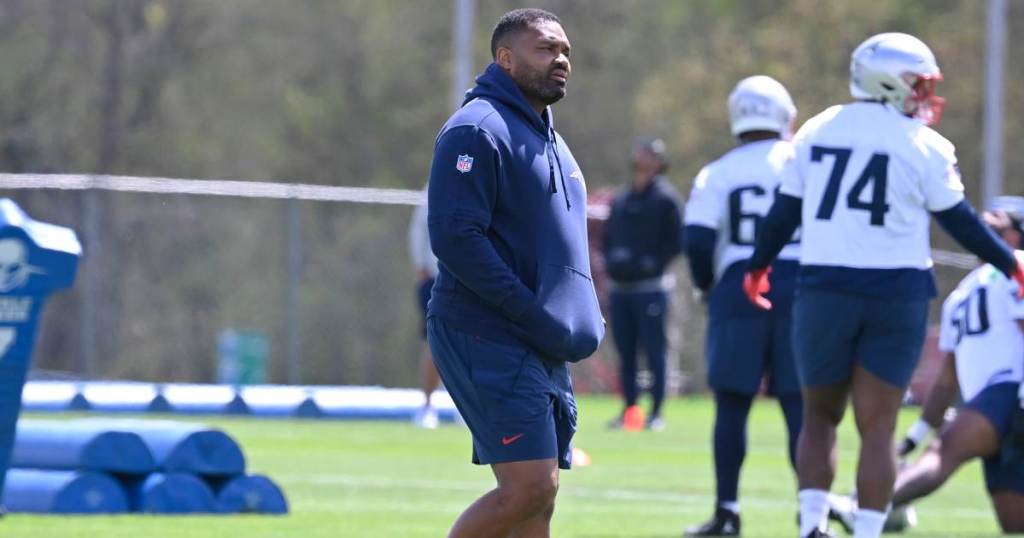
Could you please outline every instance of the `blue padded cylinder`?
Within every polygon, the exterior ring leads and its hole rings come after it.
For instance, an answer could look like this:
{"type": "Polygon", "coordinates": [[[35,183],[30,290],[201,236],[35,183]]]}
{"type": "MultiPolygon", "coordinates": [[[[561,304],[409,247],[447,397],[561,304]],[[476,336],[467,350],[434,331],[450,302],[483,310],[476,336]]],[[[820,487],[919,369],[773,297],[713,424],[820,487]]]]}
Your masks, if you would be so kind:
{"type": "Polygon", "coordinates": [[[131,510],[151,513],[170,514],[195,513],[212,513],[218,511],[217,501],[208,485],[195,475],[186,473],[154,473],[143,479],[137,478],[126,482],[131,510]]]}
{"type": "Polygon", "coordinates": [[[61,470],[91,470],[115,473],[148,474],[156,470],[155,459],[139,435],[124,431],[111,431],[100,422],[33,420],[21,420],[18,424],[10,467],[61,470]]]}
{"type": "Polygon", "coordinates": [[[110,476],[102,473],[86,471],[82,472],[23,469],[10,469],[7,474],[7,478],[3,491],[3,503],[10,512],[20,512],[82,514],[120,513],[128,511],[128,502],[126,494],[121,484],[110,476]]]}
{"type": "Polygon", "coordinates": [[[267,477],[262,475],[243,475],[227,479],[223,479],[211,481],[215,492],[220,511],[228,513],[288,514],[288,503],[280,487],[267,477]]]}
{"type": "Polygon", "coordinates": [[[138,434],[152,453],[158,470],[165,472],[183,472],[204,475],[231,476],[243,474],[245,469],[245,458],[237,442],[225,433],[201,424],[160,420],[114,420],[86,419],[81,422],[101,424],[109,430],[130,431],[138,434]]]}

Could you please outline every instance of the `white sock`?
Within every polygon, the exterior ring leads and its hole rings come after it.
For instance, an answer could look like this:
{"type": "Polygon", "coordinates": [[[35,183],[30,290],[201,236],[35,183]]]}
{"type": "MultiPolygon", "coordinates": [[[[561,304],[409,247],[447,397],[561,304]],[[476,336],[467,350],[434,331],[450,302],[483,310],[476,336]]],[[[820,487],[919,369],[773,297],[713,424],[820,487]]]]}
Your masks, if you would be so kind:
{"type": "Polygon", "coordinates": [[[859,509],[855,512],[854,527],[854,538],[880,538],[886,518],[886,513],[874,510],[864,509],[859,509]]]}
{"type": "Polygon", "coordinates": [[[827,516],[829,508],[828,493],[826,490],[807,489],[798,491],[800,518],[800,537],[806,536],[816,529],[824,531],[826,527],[827,516]]]}
{"type": "Polygon", "coordinates": [[[735,514],[739,514],[739,505],[738,501],[726,501],[724,502],[720,502],[718,506],[723,509],[727,510],[735,514]]]}

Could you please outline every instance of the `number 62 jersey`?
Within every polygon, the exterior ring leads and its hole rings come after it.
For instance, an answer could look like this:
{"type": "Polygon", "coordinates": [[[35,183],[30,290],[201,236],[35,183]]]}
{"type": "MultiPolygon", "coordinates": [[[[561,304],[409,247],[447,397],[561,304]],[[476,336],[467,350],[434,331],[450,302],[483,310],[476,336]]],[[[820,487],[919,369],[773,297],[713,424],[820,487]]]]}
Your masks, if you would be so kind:
{"type": "Polygon", "coordinates": [[[781,193],[802,199],[802,242],[801,261],[805,274],[808,266],[862,269],[903,269],[930,270],[929,212],[943,211],[959,203],[964,197],[954,146],[936,131],[884,104],[875,102],[856,102],[829,108],[805,123],[794,138],[795,159],[782,180],[781,193]]]}
{"type": "MultiPolygon", "coordinates": [[[[735,263],[748,260],[754,251],[754,245],[760,223],[772,205],[784,171],[793,157],[793,146],[787,141],[772,139],[743,144],[733,149],[701,170],[695,179],[693,188],[685,209],[684,222],[686,226],[701,226],[715,231],[717,240],[714,253],[714,281],[719,283],[727,269],[735,263]]],[[[780,252],[779,259],[797,261],[800,255],[800,243],[795,239],[780,252]]]]}
{"type": "Polygon", "coordinates": [[[1017,320],[1024,320],[1024,300],[1017,299],[1017,285],[991,265],[986,264],[976,269],[964,278],[943,304],[938,348],[943,352],[955,354],[957,376],[964,401],[970,401],[983,389],[993,384],[1007,382],[1019,383],[1024,377],[1024,336],[1017,320]]]}

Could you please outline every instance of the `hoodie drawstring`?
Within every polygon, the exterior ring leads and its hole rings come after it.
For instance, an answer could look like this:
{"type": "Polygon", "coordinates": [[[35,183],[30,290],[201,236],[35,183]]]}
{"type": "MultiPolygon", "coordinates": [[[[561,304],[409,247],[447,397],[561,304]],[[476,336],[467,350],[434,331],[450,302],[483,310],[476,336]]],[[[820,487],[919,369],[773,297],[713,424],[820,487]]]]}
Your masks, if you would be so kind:
{"type": "Polygon", "coordinates": [[[554,154],[554,158],[557,165],[562,186],[562,190],[568,212],[571,211],[571,203],[569,197],[565,179],[557,149],[557,140],[554,135],[553,129],[549,129],[548,141],[551,151],[548,155],[549,167],[549,189],[552,194],[556,193],[557,191],[554,179],[554,166],[551,155],[554,154]]]}
{"type": "Polygon", "coordinates": [[[554,163],[552,159],[551,152],[547,151],[547,146],[546,149],[546,154],[549,165],[549,192],[553,194],[557,193],[556,183],[555,182],[554,163]]]}

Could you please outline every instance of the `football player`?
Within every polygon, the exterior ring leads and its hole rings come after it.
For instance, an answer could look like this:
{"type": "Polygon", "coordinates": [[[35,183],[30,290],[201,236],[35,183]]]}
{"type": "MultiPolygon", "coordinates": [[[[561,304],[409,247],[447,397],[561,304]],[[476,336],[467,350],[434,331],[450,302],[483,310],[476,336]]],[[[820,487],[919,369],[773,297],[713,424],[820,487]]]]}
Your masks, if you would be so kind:
{"type": "Polygon", "coordinates": [[[695,286],[708,298],[708,323],[706,345],[708,384],[714,392],[716,413],[713,434],[714,463],[717,487],[715,512],[709,522],[686,531],[688,536],[731,536],[740,534],[738,488],[740,469],[746,454],[746,427],[748,414],[763,379],[767,375],[769,392],[778,398],[789,434],[789,456],[792,463],[801,422],[802,404],[790,346],[790,305],[798,268],[799,246],[796,240],[785,246],[773,266],[773,288],[768,296],[776,307],[768,312],[757,308],[744,297],[740,286],[759,226],[774,198],[784,168],[793,157],[792,145],[788,142],[797,110],[788,92],[778,81],[766,76],[752,76],[739,82],[728,98],[731,132],[738,146],[702,169],[696,178],[685,212],[685,248],[695,286]]]}
{"type": "MultiPolygon", "coordinates": [[[[942,370],[925,401],[921,417],[910,429],[899,449],[900,456],[906,456],[930,434],[941,430],[941,435],[916,462],[900,471],[896,480],[892,505],[899,507],[934,492],[962,465],[975,458],[983,458],[985,482],[1001,527],[1007,533],[1024,533],[1024,456],[1004,444],[1015,412],[1020,406],[1018,391],[1024,375],[1024,301],[1018,297],[1018,285],[987,263],[964,278],[943,304],[939,348],[944,353],[942,370]],[[946,411],[959,390],[965,403],[952,420],[944,424],[946,411]]],[[[1011,200],[1003,197],[997,209],[984,213],[984,220],[1010,245],[1020,249],[1024,231],[1024,199],[1011,200]]]]}
{"type": "Polygon", "coordinates": [[[896,473],[893,435],[900,403],[918,359],[926,330],[929,299],[936,294],[929,243],[929,215],[933,216],[954,239],[1007,276],[1024,283],[1024,274],[1012,252],[978,217],[965,198],[953,145],[929,126],[939,120],[944,102],[934,92],[942,76],[932,51],[921,40],[903,33],[885,33],[868,38],[852,53],[850,89],[855,102],[829,108],[804,124],[794,139],[796,157],[761,228],[743,287],[751,301],[765,309],[772,306],[763,293],[768,290],[770,263],[801,226],[801,266],[793,312],[793,349],[804,400],[804,420],[797,451],[801,536],[827,536],[828,493],[836,470],[836,429],[851,399],[861,442],[857,474],[859,504],[854,521],[854,538],[878,537],[882,531],[896,473]]]}

